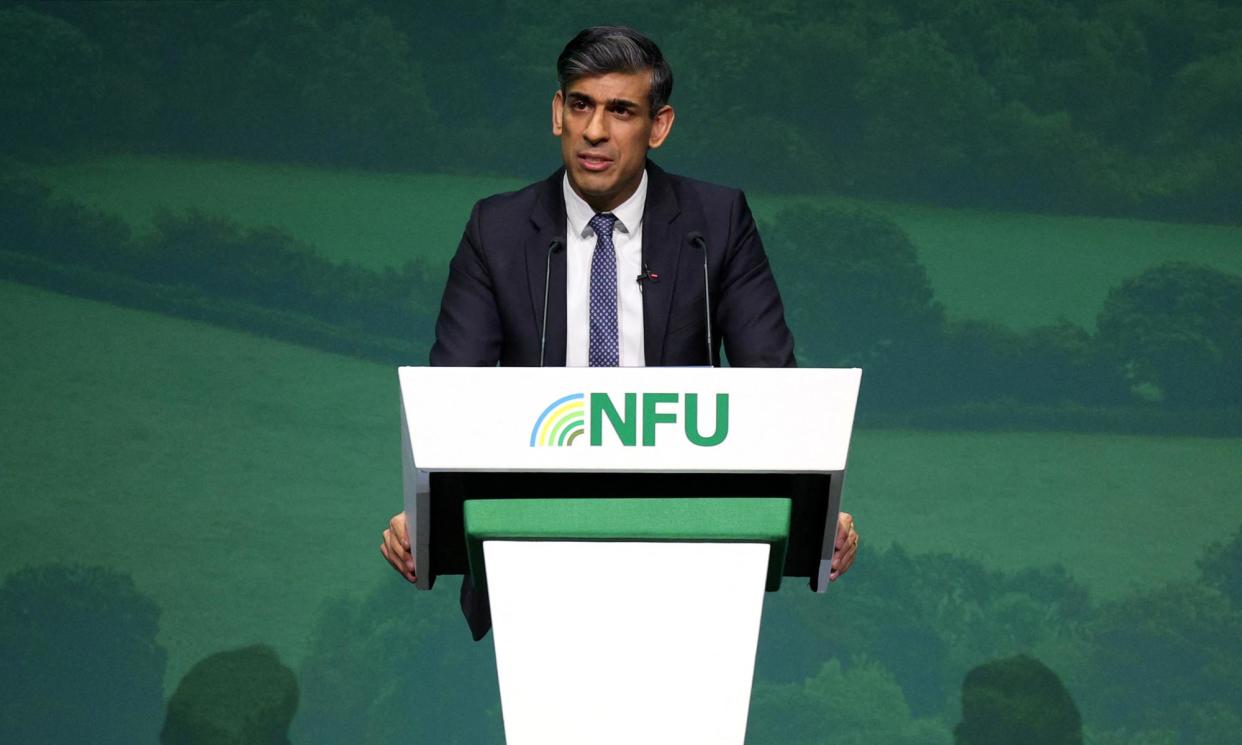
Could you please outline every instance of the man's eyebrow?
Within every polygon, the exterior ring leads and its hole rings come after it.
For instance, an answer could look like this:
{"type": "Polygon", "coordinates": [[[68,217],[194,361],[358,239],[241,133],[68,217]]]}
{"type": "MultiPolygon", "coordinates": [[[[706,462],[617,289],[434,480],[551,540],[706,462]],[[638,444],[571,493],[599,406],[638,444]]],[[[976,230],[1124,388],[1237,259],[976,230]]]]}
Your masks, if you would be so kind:
{"type": "MultiPolygon", "coordinates": [[[[608,99],[606,106],[612,109],[623,109],[629,111],[636,111],[640,108],[638,103],[629,99],[619,98],[608,99]]],[[[580,102],[590,104],[596,104],[595,100],[589,95],[585,93],[574,91],[566,93],[566,100],[573,102],[580,102]]]]}

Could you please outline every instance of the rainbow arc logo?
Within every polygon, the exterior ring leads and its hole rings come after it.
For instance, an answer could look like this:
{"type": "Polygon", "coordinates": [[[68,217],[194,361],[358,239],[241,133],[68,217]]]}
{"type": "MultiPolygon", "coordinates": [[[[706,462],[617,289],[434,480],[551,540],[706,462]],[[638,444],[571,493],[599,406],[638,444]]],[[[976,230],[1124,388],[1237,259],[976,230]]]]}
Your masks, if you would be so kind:
{"type": "Polygon", "coordinates": [[[586,431],[585,416],[585,397],[583,393],[575,393],[563,397],[551,403],[538,417],[531,432],[530,439],[530,446],[570,446],[586,431]]]}

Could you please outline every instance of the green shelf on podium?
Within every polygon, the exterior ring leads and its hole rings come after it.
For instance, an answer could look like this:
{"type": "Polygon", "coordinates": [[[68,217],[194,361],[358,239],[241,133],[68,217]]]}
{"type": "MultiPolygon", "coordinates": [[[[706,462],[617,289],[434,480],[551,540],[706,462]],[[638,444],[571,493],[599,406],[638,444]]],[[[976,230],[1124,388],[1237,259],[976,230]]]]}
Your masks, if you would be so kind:
{"type": "Polygon", "coordinates": [[[787,498],[645,498],[551,499],[481,499],[464,501],[463,508],[469,567],[475,583],[486,588],[486,572],[483,541],[686,542],[767,543],[770,547],[766,586],[769,592],[780,588],[790,527],[791,500],[787,498]]]}

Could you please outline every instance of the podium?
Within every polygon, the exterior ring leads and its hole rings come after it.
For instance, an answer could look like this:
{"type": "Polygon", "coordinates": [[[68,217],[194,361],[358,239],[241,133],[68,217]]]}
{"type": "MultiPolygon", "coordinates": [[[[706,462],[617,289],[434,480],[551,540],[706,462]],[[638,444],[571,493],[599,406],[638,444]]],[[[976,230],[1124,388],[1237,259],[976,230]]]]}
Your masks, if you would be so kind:
{"type": "Polygon", "coordinates": [[[403,368],[399,370],[402,410],[404,501],[419,589],[430,590],[439,576],[468,573],[490,596],[502,712],[508,745],[571,743],[743,743],[764,592],[779,589],[784,578],[805,578],[813,592],[826,592],[861,371],[856,369],[661,368],[403,368]]]}

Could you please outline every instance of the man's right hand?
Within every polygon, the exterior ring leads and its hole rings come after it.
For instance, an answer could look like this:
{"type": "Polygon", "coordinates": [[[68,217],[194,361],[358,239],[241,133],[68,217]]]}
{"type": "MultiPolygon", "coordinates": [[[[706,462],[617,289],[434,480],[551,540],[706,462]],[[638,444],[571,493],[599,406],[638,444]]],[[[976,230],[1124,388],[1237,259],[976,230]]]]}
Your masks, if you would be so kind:
{"type": "Polygon", "coordinates": [[[383,540],[380,545],[380,550],[382,554],[392,567],[412,584],[416,579],[414,559],[410,549],[410,545],[405,514],[401,512],[392,517],[388,528],[383,531],[382,536],[383,540]]]}

